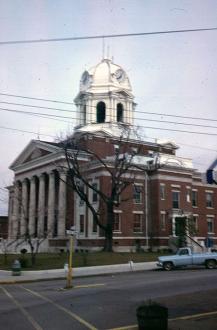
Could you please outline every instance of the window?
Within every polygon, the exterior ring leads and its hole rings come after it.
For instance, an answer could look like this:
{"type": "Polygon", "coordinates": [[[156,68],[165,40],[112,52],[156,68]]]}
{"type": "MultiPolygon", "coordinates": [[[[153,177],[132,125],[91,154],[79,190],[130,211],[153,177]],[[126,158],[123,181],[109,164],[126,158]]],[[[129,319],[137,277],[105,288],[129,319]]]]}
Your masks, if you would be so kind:
{"type": "Polygon", "coordinates": [[[187,249],[183,249],[179,251],[179,255],[189,255],[189,250],[187,249]]]}
{"type": "Polygon", "coordinates": [[[96,220],[95,222],[93,218],[93,222],[92,231],[93,233],[97,233],[97,227],[96,220]]]}
{"type": "Polygon", "coordinates": [[[180,192],[178,191],[172,191],[172,208],[177,209],[179,209],[180,205],[179,206],[180,202],[180,192]]]}
{"type": "Polygon", "coordinates": [[[196,235],[198,231],[198,215],[193,215],[193,217],[189,219],[188,220],[188,230],[190,235],[196,235]]]}
{"type": "Polygon", "coordinates": [[[192,193],[192,205],[193,207],[197,207],[198,205],[198,192],[195,190],[193,190],[192,193]]]}
{"type": "Polygon", "coordinates": [[[120,103],[118,103],[117,106],[117,122],[123,122],[123,105],[120,103]]]}
{"type": "Polygon", "coordinates": [[[80,233],[83,234],[84,232],[84,215],[80,215],[80,233]]]}
{"type": "Polygon", "coordinates": [[[214,233],[214,218],[208,217],[207,218],[207,229],[208,233],[214,233]]]}
{"type": "Polygon", "coordinates": [[[162,230],[166,230],[166,214],[163,212],[161,212],[160,217],[160,229],[162,230]]]}
{"type": "Polygon", "coordinates": [[[165,185],[164,184],[160,184],[160,198],[161,200],[165,200],[165,185]]]}
{"type": "MultiPolygon", "coordinates": [[[[84,200],[81,198],[80,197],[79,204],[80,206],[84,205],[84,200]]],[[[80,185],[81,194],[82,193],[84,193],[84,185],[80,185]]]]}
{"type": "Polygon", "coordinates": [[[114,217],[113,230],[115,232],[120,232],[121,230],[121,218],[119,213],[114,213],[114,217]]]}
{"type": "Polygon", "coordinates": [[[119,152],[120,146],[118,145],[114,145],[114,150],[117,155],[119,152]]]}
{"type": "Polygon", "coordinates": [[[133,223],[133,232],[136,233],[142,232],[142,214],[138,214],[136,213],[134,214],[133,223]]]}
{"type": "Polygon", "coordinates": [[[117,194],[114,198],[115,205],[118,206],[118,203],[119,205],[121,201],[121,197],[120,194],[117,194]]]}
{"type": "MultiPolygon", "coordinates": [[[[98,195],[96,191],[92,190],[92,202],[95,203],[98,201],[98,195]]],[[[97,183],[95,183],[91,186],[95,189],[97,189],[97,183]]]]}
{"type": "Polygon", "coordinates": [[[133,190],[133,197],[134,203],[138,204],[142,203],[142,186],[138,185],[134,185],[133,190]]]}
{"type": "Polygon", "coordinates": [[[213,207],[213,193],[209,192],[206,192],[206,207],[214,208],[213,207]]]}
{"type": "Polygon", "coordinates": [[[97,105],[97,117],[96,119],[97,123],[103,123],[105,122],[106,112],[106,106],[104,102],[99,102],[97,105]]]}
{"type": "Polygon", "coordinates": [[[190,189],[187,189],[186,198],[186,200],[189,204],[191,201],[191,196],[190,189]]]}

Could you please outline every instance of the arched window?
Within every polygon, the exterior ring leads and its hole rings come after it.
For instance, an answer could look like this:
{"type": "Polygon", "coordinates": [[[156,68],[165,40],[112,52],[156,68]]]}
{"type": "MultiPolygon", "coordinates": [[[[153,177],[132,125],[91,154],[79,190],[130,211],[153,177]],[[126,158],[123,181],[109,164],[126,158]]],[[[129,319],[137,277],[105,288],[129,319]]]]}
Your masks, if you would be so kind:
{"type": "Polygon", "coordinates": [[[104,123],[105,121],[106,111],[106,107],[105,103],[101,101],[101,103],[100,101],[97,105],[97,115],[96,113],[97,119],[96,117],[97,123],[104,123]]]}
{"type": "Polygon", "coordinates": [[[118,103],[117,106],[117,122],[123,122],[123,105],[120,103],[118,103]]]}

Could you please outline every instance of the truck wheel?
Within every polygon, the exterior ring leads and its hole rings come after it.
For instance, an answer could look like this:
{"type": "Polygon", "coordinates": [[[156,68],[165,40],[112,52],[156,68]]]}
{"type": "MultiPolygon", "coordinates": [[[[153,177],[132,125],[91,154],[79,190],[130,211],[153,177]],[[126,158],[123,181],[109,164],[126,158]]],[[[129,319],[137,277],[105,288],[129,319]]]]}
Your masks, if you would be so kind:
{"type": "Polygon", "coordinates": [[[163,265],[163,269],[167,271],[171,271],[173,267],[173,266],[172,262],[165,262],[163,265]]]}
{"type": "Polygon", "coordinates": [[[206,268],[208,269],[212,269],[216,268],[216,261],[214,260],[207,260],[205,264],[206,268]]]}

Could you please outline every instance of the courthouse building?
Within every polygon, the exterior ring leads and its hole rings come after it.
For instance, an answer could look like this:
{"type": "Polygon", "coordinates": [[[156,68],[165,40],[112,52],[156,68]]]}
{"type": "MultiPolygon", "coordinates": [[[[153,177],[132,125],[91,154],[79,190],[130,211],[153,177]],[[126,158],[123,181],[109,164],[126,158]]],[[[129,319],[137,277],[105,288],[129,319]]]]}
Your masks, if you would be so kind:
{"type": "MultiPolygon", "coordinates": [[[[131,130],[130,143],[135,150],[140,150],[136,159],[144,168],[135,170],[134,176],[135,180],[123,193],[123,200],[127,200],[115,208],[115,219],[113,227],[114,238],[113,242],[114,250],[129,251],[139,248],[146,249],[153,247],[154,249],[172,247],[179,223],[184,218],[194,223],[194,232],[189,234],[188,243],[201,250],[208,238],[215,248],[217,241],[217,222],[216,218],[217,192],[216,186],[206,184],[202,179],[201,174],[193,168],[192,160],[175,156],[178,146],[173,142],[160,140],[153,143],[139,139],[134,129],[134,114],[136,106],[129,78],[123,68],[108,59],[103,59],[99,64],[83,73],[80,82],[80,89],[75,101],[77,108],[77,125],[69,139],[80,137],[85,145],[97,152],[102,159],[111,159],[115,153],[123,126],[131,130]]],[[[77,233],[77,249],[102,249],[104,240],[104,233],[94,223],[91,212],[67,183],[67,172],[62,170],[66,163],[64,151],[61,142],[51,142],[32,139],[26,147],[11,164],[10,168],[14,173],[14,183],[9,189],[9,216],[8,236],[10,240],[20,239],[24,236],[27,230],[34,239],[44,239],[40,247],[41,251],[51,251],[66,248],[68,239],[65,231],[73,226],[77,233]]],[[[109,174],[98,164],[91,162],[85,153],[81,161],[89,170],[89,179],[105,192],[110,183],[109,174]]],[[[90,191],[90,199],[96,208],[100,208],[101,201],[95,193],[90,191]]]]}

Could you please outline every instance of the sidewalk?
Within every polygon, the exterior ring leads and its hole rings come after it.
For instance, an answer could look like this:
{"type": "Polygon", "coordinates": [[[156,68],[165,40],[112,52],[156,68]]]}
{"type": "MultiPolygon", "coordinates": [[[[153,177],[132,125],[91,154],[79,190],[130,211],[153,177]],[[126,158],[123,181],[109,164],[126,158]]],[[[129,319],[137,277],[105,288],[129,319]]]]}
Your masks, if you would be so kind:
{"type": "MultiPolygon", "coordinates": [[[[128,272],[157,269],[156,262],[152,262],[134,263],[130,262],[126,264],[99,266],[84,267],[78,268],[73,268],[73,277],[79,277],[99,275],[106,274],[110,274],[128,272]]],[[[66,278],[67,271],[63,269],[53,269],[51,270],[29,271],[22,271],[20,276],[12,276],[12,272],[8,271],[0,270],[0,284],[11,284],[16,283],[37,281],[41,280],[62,279],[66,278]]]]}

